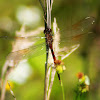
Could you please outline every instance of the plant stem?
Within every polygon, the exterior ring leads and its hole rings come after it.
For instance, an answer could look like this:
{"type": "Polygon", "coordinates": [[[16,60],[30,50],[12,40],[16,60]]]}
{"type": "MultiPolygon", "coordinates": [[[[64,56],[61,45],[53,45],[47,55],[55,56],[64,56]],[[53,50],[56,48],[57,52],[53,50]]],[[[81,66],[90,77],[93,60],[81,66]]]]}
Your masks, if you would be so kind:
{"type": "Polygon", "coordinates": [[[14,68],[10,68],[6,73],[4,82],[3,83],[1,94],[1,100],[4,100],[5,99],[5,95],[6,89],[5,91],[6,87],[5,89],[7,81],[7,79],[9,74],[13,69],[14,68]]]}
{"type": "Polygon", "coordinates": [[[65,100],[65,96],[63,84],[62,80],[61,79],[61,84],[63,97],[63,100],[65,100]]]}
{"type": "MultiPolygon", "coordinates": [[[[47,86],[47,79],[48,81],[47,76],[48,67],[47,69],[48,62],[48,56],[49,48],[46,42],[46,57],[45,70],[45,77],[44,90],[44,100],[47,100],[47,90],[48,86],[47,88],[48,84],[47,86]]],[[[46,11],[44,11],[44,17],[45,21],[44,19],[45,27],[45,31],[47,27],[46,19],[47,21],[46,11]]],[[[45,3],[47,2],[44,0],[44,8],[46,8],[45,3]]],[[[44,40],[47,41],[47,39],[44,40]]]]}
{"type": "Polygon", "coordinates": [[[48,54],[49,48],[46,44],[46,57],[45,70],[45,78],[44,91],[44,100],[47,100],[47,79],[48,81],[47,76],[48,67],[47,69],[48,61],[48,54]]]}

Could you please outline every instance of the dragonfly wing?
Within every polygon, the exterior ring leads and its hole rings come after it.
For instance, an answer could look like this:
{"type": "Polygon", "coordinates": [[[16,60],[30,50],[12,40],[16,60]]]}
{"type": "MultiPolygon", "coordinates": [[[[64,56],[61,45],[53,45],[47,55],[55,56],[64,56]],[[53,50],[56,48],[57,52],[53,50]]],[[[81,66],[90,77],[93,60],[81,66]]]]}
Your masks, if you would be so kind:
{"type": "Polygon", "coordinates": [[[40,34],[37,36],[23,36],[19,37],[15,36],[16,37],[6,36],[0,36],[0,40],[9,41],[15,41],[16,42],[17,41],[22,43],[26,41],[33,42],[46,38],[44,36],[44,34],[40,34]]]}
{"type": "Polygon", "coordinates": [[[69,30],[68,28],[67,34],[65,34],[61,40],[61,43],[64,43],[68,45],[68,46],[72,46],[74,44],[79,44],[82,37],[87,34],[91,33],[93,33],[88,31],[92,28],[92,27],[95,21],[94,17],[87,17],[77,23],[73,25],[72,26],[69,30]]]}
{"type": "Polygon", "coordinates": [[[60,57],[61,55],[63,60],[64,59],[67,57],[73,52],[78,49],[78,48],[81,44],[81,40],[85,38],[86,34],[91,33],[89,31],[91,27],[92,29],[93,23],[94,25],[95,19],[92,17],[87,17],[77,23],[73,25],[72,25],[71,29],[70,29],[66,32],[68,33],[64,35],[62,39],[61,37],[61,43],[60,41],[61,46],[59,54],[60,57]]]}
{"type": "Polygon", "coordinates": [[[76,50],[77,50],[80,45],[78,44],[73,46],[69,48],[64,47],[66,48],[61,48],[59,54],[57,55],[62,57],[61,58],[62,60],[69,56],[71,54],[76,50]]]}
{"type": "Polygon", "coordinates": [[[45,43],[43,43],[38,45],[32,46],[29,48],[24,49],[13,52],[12,52],[8,55],[7,60],[12,60],[17,61],[18,60],[19,61],[23,59],[28,59],[26,58],[31,57],[38,56],[44,54],[45,50],[45,43]]]}

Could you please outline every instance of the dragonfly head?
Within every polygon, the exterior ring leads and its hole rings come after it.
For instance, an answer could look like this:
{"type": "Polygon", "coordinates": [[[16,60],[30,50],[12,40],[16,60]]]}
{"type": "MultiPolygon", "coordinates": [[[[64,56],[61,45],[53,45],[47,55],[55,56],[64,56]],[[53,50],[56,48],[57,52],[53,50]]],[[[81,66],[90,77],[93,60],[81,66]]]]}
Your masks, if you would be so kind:
{"type": "Polygon", "coordinates": [[[52,29],[47,27],[44,31],[44,33],[48,34],[51,33],[52,33],[52,29]]]}

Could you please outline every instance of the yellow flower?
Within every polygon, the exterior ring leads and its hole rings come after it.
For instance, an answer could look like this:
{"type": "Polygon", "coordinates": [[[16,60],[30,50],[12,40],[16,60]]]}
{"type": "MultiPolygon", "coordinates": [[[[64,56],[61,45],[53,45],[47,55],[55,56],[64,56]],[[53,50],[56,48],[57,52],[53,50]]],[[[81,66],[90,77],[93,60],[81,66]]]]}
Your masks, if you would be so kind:
{"type": "Polygon", "coordinates": [[[80,84],[81,84],[85,82],[85,76],[82,76],[81,80],[80,78],[79,80],[80,84]]]}
{"type": "Polygon", "coordinates": [[[56,70],[60,75],[63,71],[63,69],[61,65],[57,65],[56,70]]]}
{"type": "Polygon", "coordinates": [[[90,80],[88,76],[83,74],[84,73],[79,72],[77,75],[77,76],[79,80],[79,88],[78,86],[79,90],[80,91],[83,93],[89,91],[90,80]]]}
{"type": "Polygon", "coordinates": [[[60,74],[66,69],[63,62],[60,60],[56,60],[55,62],[56,70],[58,73],[59,74],[60,74]]]}
{"type": "Polygon", "coordinates": [[[13,88],[13,84],[14,83],[10,82],[9,81],[10,85],[9,87],[8,81],[6,84],[6,87],[5,87],[8,92],[10,89],[10,87],[11,85],[11,88],[13,88]]]}

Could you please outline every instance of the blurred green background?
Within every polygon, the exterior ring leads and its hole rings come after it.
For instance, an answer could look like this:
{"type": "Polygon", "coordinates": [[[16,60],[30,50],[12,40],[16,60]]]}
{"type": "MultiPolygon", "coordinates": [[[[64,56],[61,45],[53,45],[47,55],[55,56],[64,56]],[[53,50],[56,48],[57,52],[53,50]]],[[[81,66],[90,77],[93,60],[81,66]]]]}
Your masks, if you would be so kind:
{"type": "MultiPolygon", "coordinates": [[[[60,28],[61,38],[67,31],[67,27],[71,25],[88,16],[93,16],[96,18],[96,22],[94,26],[91,31],[95,32],[94,33],[87,36],[82,43],[82,44],[78,50],[77,50],[67,58],[63,61],[66,67],[66,69],[62,75],[62,78],[65,92],[65,96],[66,100],[74,100],[75,98],[75,93],[74,91],[77,85],[78,81],[76,75],[78,72],[82,72],[87,75],[89,76],[91,84],[90,85],[90,89],[88,93],[84,94],[82,98],[79,100],[100,100],[100,77],[99,79],[100,73],[100,1],[98,0],[54,0],[52,12],[52,24],[55,16],[56,17],[58,26],[60,28]]],[[[26,31],[34,30],[39,27],[44,25],[43,12],[38,0],[0,0],[0,36],[4,35],[13,36],[14,36],[16,31],[19,31],[23,23],[24,24],[25,24],[26,31]]],[[[44,94],[44,88],[45,58],[45,54],[43,55],[31,58],[27,59],[29,60],[23,64],[20,64],[17,70],[17,71],[14,72],[10,78],[13,89],[14,92],[17,99],[18,100],[43,100],[44,94]]],[[[5,61],[4,57],[5,58],[11,50],[11,43],[6,40],[3,43],[0,39],[0,76],[1,74],[2,67],[5,61]]],[[[58,80],[57,76],[56,74],[54,84],[52,90],[50,100],[62,100],[62,90],[58,80]]],[[[7,90],[5,100],[13,100],[13,98],[9,91],[10,90],[7,90]]]]}

